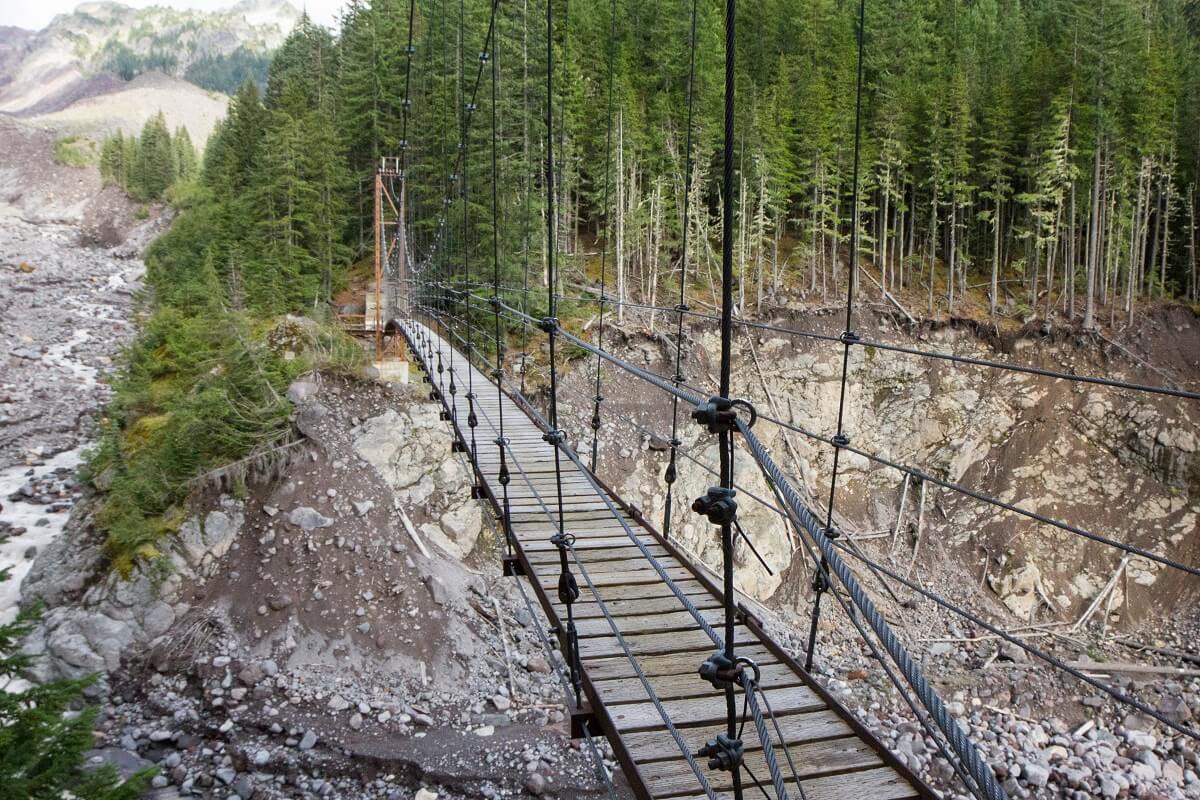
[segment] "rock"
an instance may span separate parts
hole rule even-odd
[[[251,760],[254,765],[260,767],[267,765],[271,759],[271,755],[269,751],[265,749],[260,749],[255,751]]]
[[[269,659],[262,662],[262,667],[263,671],[267,677],[275,677],[279,671],[277,663],[273,660]]]
[[[268,605],[274,610],[278,611],[290,607],[294,601],[291,595],[285,593],[268,595]]]
[[[1037,588],[1041,580],[1041,572],[1036,564],[1028,562],[990,581],[992,588],[1014,615],[1025,620],[1029,620],[1040,603]]]
[[[549,663],[541,656],[534,656],[527,661],[526,665],[526,669],[531,672],[539,674],[549,674],[551,670]]]
[[[435,800],[439,797],[438,793],[429,789],[422,787],[415,793],[414,800]]]
[[[310,729],[305,732],[298,745],[299,749],[303,751],[307,751],[314,748],[318,741],[318,737],[316,733]]]
[[[319,388],[316,383],[310,380],[301,379],[293,382],[287,389],[286,396],[289,401],[296,405],[302,405],[317,395]]]
[[[216,771],[216,775],[219,780],[226,785],[231,785],[237,777],[237,773],[234,769],[226,767],[227,768],[221,768]]]
[[[303,506],[294,509],[288,514],[289,523],[305,531],[310,531],[331,526],[333,524],[333,520],[321,514],[311,507]]]
[[[1049,781],[1050,771],[1048,767],[1037,763],[1027,762],[1022,767],[1022,776],[1028,785],[1040,788],[1045,787]]]
[[[361,517],[369,513],[374,507],[374,502],[370,500],[364,501],[354,501],[352,504],[357,515]]]
[[[329,700],[327,705],[329,709],[336,712],[344,710],[350,707],[350,703],[344,698],[341,695],[335,694]]]
[[[497,695],[492,698],[492,703],[498,711],[507,711],[511,706],[511,699],[502,695]]]
[[[350,716],[348,723],[351,729],[358,731],[363,727],[364,721],[363,716],[356,712]]]
[[[211,663],[214,668],[223,669],[231,664],[232,660],[229,656],[217,656],[212,659]]]
[[[134,754],[119,748],[111,747],[89,751],[85,754],[85,765],[92,767],[107,765],[113,766],[121,777],[127,779],[137,772],[154,767],[153,763]]]
[[[1187,703],[1181,696],[1175,695],[1170,695],[1163,698],[1158,707],[1158,711],[1172,721],[1180,723],[1185,722],[1191,719],[1192,713]]]
[[[539,772],[534,772],[526,777],[523,783],[523,787],[532,795],[537,796],[543,795],[546,789],[546,780]]]

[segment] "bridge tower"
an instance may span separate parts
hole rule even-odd
[[[382,380],[407,382],[408,366],[405,342],[397,326],[388,326],[404,312],[402,306],[403,286],[407,277],[408,254],[405,220],[405,177],[399,157],[381,157],[374,180],[374,212],[375,226],[374,281],[373,291],[369,291],[366,300],[365,326],[375,334],[375,367]]]

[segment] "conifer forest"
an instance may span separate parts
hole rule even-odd
[[[929,315],[984,314],[1116,322],[1141,302],[1170,296],[1197,302],[1197,169],[1200,147],[1200,5],[1195,0],[901,0],[867,9],[860,254],[870,291],[902,293]],[[381,156],[399,156],[407,138],[408,202],[413,258],[427,251],[447,196],[450,219],[463,219],[460,194],[449,190],[467,103],[476,103],[463,160],[468,183],[466,226],[453,225],[441,256],[460,259],[465,244],[479,260],[490,257],[493,135],[498,149],[498,219],[507,274],[517,275],[523,259],[544,260],[542,237],[545,126],[534,123],[545,103],[544,7],[536,0],[500,3],[489,61],[480,69],[489,16],[485,0],[432,0],[414,3],[412,72],[405,76],[410,4],[404,0],[359,0],[348,5],[335,33],[303,20],[274,59],[264,91],[247,83],[206,151],[199,207],[217,233],[201,253],[239,302],[276,309],[328,300],[341,266],[370,248],[369,179]],[[722,77],[721,8],[697,2],[691,211],[684,221],[690,2],[558,2],[555,45],[555,166],[565,283],[596,283],[603,259],[610,290],[626,301],[660,305],[681,276],[680,239],[685,225],[691,233],[688,278],[707,288],[715,259]],[[857,4],[841,0],[760,0],[740,4],[736,169],[738,300],[747,314],[784,292],[811,303],[828,299],[846,278]]]

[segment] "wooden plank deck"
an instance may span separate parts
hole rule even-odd
[[[724,697],[696,674],[699,665],[716,647],[634,543],[635,536],[661,564],[667,575],[716,630],[722,630],[722,598],[714,582],[594,478],[560,455],[567,532],[575,536],[575,553],[571,563],[582,593],[574,607],[586,700],[610,742],[635,793],[643,800],[704,797],[701,788],[612,630],[615,623],[654,691],[693,753],[725,728]],[[745,608],[737,626],[737,650],[761,666],[763,690],[775,713],[808,800],[898,800],[933,797],[931,792],[770,638]],[[514,399],[499,395],[494,383],[453,351],[458,390],[455,435],[469,447],[467,369],[475,391],[477,461],[486,493],[499,517],[499,426],[501,410],[509,446],[507,461],[511,477],[508,493],[517,555],[553,627],[563,630],[566,614],[556,595],[560,557],[548,538],[557,530],[558,512],[553,447],[542,440],[542,430]],[[423,367],[429,358],[433,386],[438,387],[437,355],[449,370],[451,352],[445,340],[419,322],[409,322],[411,349]],[[769,780],[762,747],[751,722],[743,728],[747,767],[762,781]],[[706,777],[721,798],[732,798],[731,775],[706,770]],[[775,753],[790,789],[795,782],[777,741]],[[419,346],[419,334],[433,349],[433,357]],[[448,391],[442,399],[450,410]],[[448,388],[448,372],[440,383]]]

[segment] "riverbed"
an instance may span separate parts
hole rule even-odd
[[[35,555],[60,534],[80,493],[76,471],[88,446],[95,440],[97,414],[111,395],[107,380],[121,349],[134,334],[132,317],[144,272],[144,262],[130,255],[131,248],[99,248],[80,245],[79,230],[72,224],[27,221],[15,215],[0,213],[0,570],[9,569],[9,579],[0,584],[0,624],[15,616],[20,584]]]

